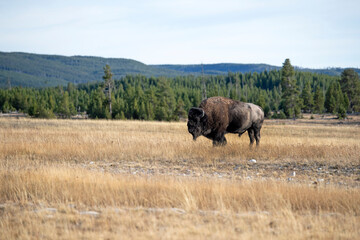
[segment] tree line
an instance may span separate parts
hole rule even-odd
[[[111,69],[108,65],[104,67],[103,82],[82,84],[75,85],[70,83],[65,87],[60,86],[38,89],[17,87],[9,89],[0,89],[0,110],[4,113],[14,111],[24,112],[33,117],[44,118],[69,118],[77,114],[87,114],[90,118],[109,119],[135,119],[146,120],[175,121],[186,118],[189,108],[200,105],[205,91],[206,97],[223,96],[242,101],[255,103],[262,107],[267,118],[296,118],[301,117],[301,113],[335,113],[341,118],[346,117],[346,113],[360,111],[360,82],[358,74],[353,69],[347,69],[338,77],[307,72],[294,71],[289,59],[286,59],[281,70],[272,70],[259,73],[234,73],[230,72],[226,75],[210,76],[180,76],[171,78],[167,77],[147,77],[140,75],[129,75],[116,80],[112,79]]]

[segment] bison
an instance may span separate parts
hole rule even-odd
[[[264,113],[261,107],[251,103],[246,103],[222,97],[212,97],[202,101],[199,107],[194,107],[189,110],[188,117],[188,122],[187,124],[189,133],[193,135],[193,140],[195,140],[202,135],[212,140],[214,146],[223,145],[227,143],[225,136],[226,133],[234,133],[240,136],[247,130],[250,140],[250,145],[251,147],[255,138],[257,147],[260,142],[260,132],[264,119]]]

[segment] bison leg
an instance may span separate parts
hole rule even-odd
[[[250,140],[250,146],[252,146],[254,142],[254,129],[250,128],[249,130],[248,128],[248,133]]]
[[[227,144],[227,141],[224,135],[224,133],[220,134],[219,134],[214,138],[213,142],[213,146],[223,146]]]
[[[238,136],[241,137],[241,136],[246,130],[243,131],[238,133]]]
[[[256,142],[256,146],[259,146],[260,142],[260,137],[261,139],[260,134],[260,129],[256,129],[254,130],[255,132],[254,136],[255,135]]]

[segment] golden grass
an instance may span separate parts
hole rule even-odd
[[[201,137],[194,145],[185,123],[134,122],[128,121],[78,121],[32,120],[26,119],[10,121],[6,119],[0,119],[2,140],[0,150],[0,157],[35,155],[39,158],[61,161],[68,160],[95,160],[108,161],[150,159],[164,158],[171,161],[182,159],[200,159],[204,160],[231,159],[243,160],[255,157],[268,160],[285,159],[331,161],[339,163],[352,161],[358,157],[360,148],[358,143],[360,138],[360,132],[358,127],[350,126],[332,126],[312,125],[304,127],[304,125],[267,125],[263,126],[261,148],[255,151],[248,148],[249,139],[245,134],[240,138],[232,134],[227,135],[229,145],[225,148],[213,148],[210,140]]]
[[[283,183],[276,181],[245,181],[202,179],[190,179],[183,177],[154,176],[144,177],[124,175],[120,176],[108,173],[90,172],[83,169],[77,169],[64,167],[45,167],[38,169],[32,169],[11,171],[7,170],[1,172],[1,182],[6,183],[1,189],[1,202],[9,201],[24,204],[28,202],[49,204],[54,203],[73,203],[79,205],[83,204],[90,207],[103,206],[132,207],[159,207],[163,208],[174,207],[183,209],[187,211],[204,210],[214,210],[240,212],[238,211],[265,211],[284,208],[296,211],[331,211],[341,213],[360,214],[360,192],[355,189],[347,189],[334,187],[320,188],[309,187],[305,185]]]
[[[171,123],[128,121],[121,121],[0,119],[0,239],[80,239],[235,239],[274,238],[278,239],[339,238],[355,239],[360,237],[360,193],[359,189],[360,161],[360,127],[353,125],[332,125],[285,122],[280,123],[268,121],[263,128],[261,148],[248,148],[249,141],[247,136],[227,135],[228,145],[224,147],[212,147],[210,140],[201,138],[195,143],[187,132],[185,123]],[[296,170],[296,176],[289,179],[289,174]],[[247,163],[252,158],[257,160],[256,164]]]

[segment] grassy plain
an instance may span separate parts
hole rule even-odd
[[[353,120],[306,119],[293,121],[265,121],[260,148],[249,148],[246,133],[240,138],[235,135],[227,134],[228,145],[224,147],[213,147],[210,140],[203,138],[193,142],[184,122],[174,123],[130,121],[60,120],[47,120],[0,118],[0,239],[168,239],[253,239],[274,238],[279,239],[330,238],[359,239],[360,233],[360,119],[353,116]],[[250,163],[249,159],[256,159],[256,163]]]

